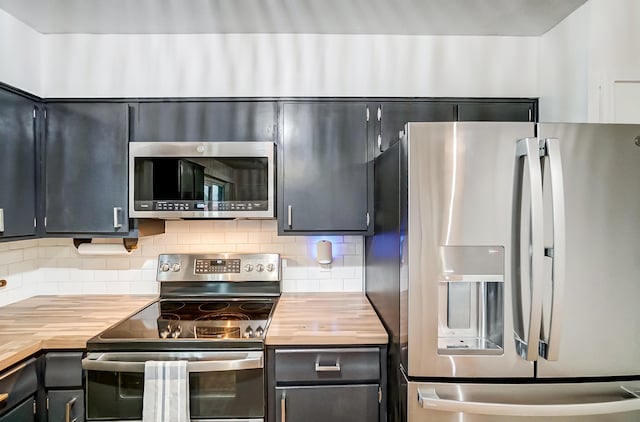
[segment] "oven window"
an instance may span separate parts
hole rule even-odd
[[[189,374],[190,412],[192,419],[232,418],[260,418],[264,416],[264,390],[262,369],[252,369],[233,371],[193,373]],[[87,371],[87,383],[86,388],[88,420],[141,420],[144,389],[144,373],[126,373],[95,371]]]

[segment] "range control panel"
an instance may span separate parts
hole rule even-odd
[[[223,253],[221,254],[161,254],[158,259],[157,276],[157,281],[281,281],[281,262],[279,254],[245,254]]]

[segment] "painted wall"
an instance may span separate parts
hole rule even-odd
[[[0,58],[0,82],[16,87],[33,94],[42,95],[41,77],[43,73],[41,62],[41,56],[40,43],[42,35],[38,33],[2,10],[0,10]]]
[[[109,293],[154,294],[158,292],[158,285],[155,280],[158,255],[162,253],[212,253],[219,252],[280,253],[283,259],[283,277],[281,289],[288,292],[345,291],[363,291],[363,236],[325,236],[321,237],[305,236],[277,236],[276,220],[239,220],[235,221],[166,221],[166,233],[141,239],[137,249],[127,256],[119,257],[79,256],[70,239],[45,239],[0,243],[0,278],[8,281],[7,287],[0,290],[0,306],[40,294],[100,294]],[[315,260],[315,243],[322,239],[332,240],[334,261],[330,266],[320,266]]]
[[[537,95],[537,37],[523,37],[335,35],[253,34],[112,35],[71,34],[43,36],[44,97],[136,97],[195,96],[440,96],[493,97],[532,97]]]

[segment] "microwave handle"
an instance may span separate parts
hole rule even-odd
[[[205,360],[197,361],[188,361],[187,371],[191,373],[196,372],[215,372],[232,371],[254,369],[259,369],[263,368],[263,356],[261,352],[259,353],[249,353],[245,358],[237,359]],[[143,356],[139,356],[140,360],[132,361],[110,360],[106,359],[102,360],[98,359],[84,358],[82,361],[82,368],[89,371],[115,372],[144,373],[145,367],[145,363],[147,360],[157,360],[157,357],[149,356],[147,359]]]

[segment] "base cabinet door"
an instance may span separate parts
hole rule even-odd
[[[326,386],[310,386],[276,387],[276,421],[281,422],[370,422],[379,420],[378,385],[330,385]]]
[[[30,397],[15,408],[0,417],[0,422],[31,422],[35,421],[35,416],[34,407],[35,399],[32,397]]]
[[[84,422],[85,418],[84,399],[84,395],[83,390],[51,390],[47,392],[48,400],[48,422],[69,422],[73,421],[78,422]]]

